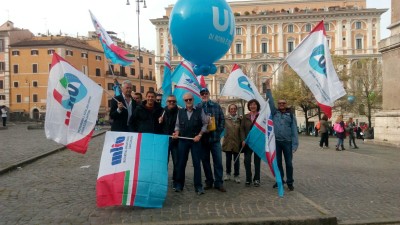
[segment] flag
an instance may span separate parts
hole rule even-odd
[[[162,107],[165,107],[166,105],[166,101],[168,97],[168,96],[172,94],[172,89],[171,72],[170,55],[170,51],[169,47],[168,38],[166,38],[165,48],[164,59],[164,76],[162,86],[163,94],[161,102]]]
[[[264,108],[261,109],[260,113],[255,122],[247,137],[246,138],[245,142],[262,160],[268,164],[273,175],[278,185],[278,192],[279,196],[283,196],[284,192],[281,175],[277,164],[276,153],[276,147],[274,130],[274,126],[272,118],[272,114],[270,108],[267,103]]]
[[[95,126],[102,97],[102,88],[84,74],[76,69],[57,54],[53,53],[52,63],[48,81],[47,97],[45,123],[45,129],[46,137],[64,145],[71,150],[85,154]]]
[[[260,104],[260,105],[262,109],[265,105],[265,101],[263,97],[261,96],[253,82],[245,75],[237,64],[235,64],[230,75],[229,76],[220,94],[222,96],[228,96],[237,97],[244,100],[248,101],[252,99],[256,99]]]
[[[89,9],[89,11],[91,16],[92,22],[95,28],[97,34],[99,38],[101,44],[104,50],[106,58],[107,58],[114,64],[119,64],[123,66],[127,66],[133,63],[134,61],[134,55],[123,49],[117,46],[112,40],[106,31],[95,17]]]
[[[191,63],[189,61],[185,60],[183,60],[174,70],[174,71],[171,76],[171,79],[172,83],[178,83],[183,73],[190,75],[193,78],[197,79],[196,76],[193,71],[193,67]]]
[[[184,94],[188,93],[188,92],[192,94],[193,96],[194,105],[196,105],[201,102],[200,91],[200,85],[197,80],[196,77],[194,77],[190,74],[183,72],[181,75],[180,79],[176,85],[175,86],[174,90],[174,94],[176,97],[177,101],[177,105],[181,107],[185,107],[185,103],[183,99]]]
[[[333,65],[327,40],[323,21],[321,21],[288,57],[286,60],[291,67],[301,78],[309,88],[315,97],[320,107],[329,118],[332,116],[332,108],[334,105],[334,101],[346,94],[342,84],[337,75]]]
[[[120,85],[117,79],[115,77],[114,82],[114,84],[112,88],[113,88],[114,92],[115,97],[116,96],[120,96],[122,92],[121,89]]]
[[[165,200],[168,187],[168,146],[169,136],[146,133],[107,132],[105,138],[96,186],[97,206],[99,207],[124,205],[125,206],[135,206],[151,208],[161,208]]]
[[[206,88],[207,86],[203,75],[199,75],[201,76],[197,76],[197,79],[199,83],[202,88]]]

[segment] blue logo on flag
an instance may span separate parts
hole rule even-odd
[[[314,49],[310,57],[309,62],[310,65],[314,70],[323,75],[326,77],[327,76],[326,71],[326,63],[324,45],[322,44],[314,48]]]
[[[250,83],[246,77],[242,76],[238,78],[238,83],[240,88],[241,87],[243,89],[249,91],[247,92],[251,92],[254,96],[254,91],[252,89]]]

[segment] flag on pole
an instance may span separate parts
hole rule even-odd
[[[346,94],[342,84],[337,75],[333,65],[327,40],[323,21],[322,20],[288,57],[286,60],[291,67],[301,78],[309,88],[314,95],[322,111],[330,118],[332,115],[332,108],[334,105],[334,101]]]
[[[201,87],[202,88],[206,88],[207,86],[203,75],[199,75],[201,76],[197,76],[198,81]]]
[[[245,142],[262,160],[268,164],[278,186],[278,194],[281,198],[284,193],[283,185],[281,175],[277,164],[276,153],[276,147],[274,129],[274,124],[272,118],[272,114],[270,108],[267,103],[264,108],[262,108],[260,113],[255,122],[247,137],[246,138]]]
[[[112,40],[106,31],[101,25],[94,15],[93,15],[91,11],[89,10],[94,27],[99,38],[101,44],[104,50],[106,58],[107,58],[114,64],[119,64],[123,66],[127,66],[133,63],[134,61],[134,55],[123,49],[117,46]]]
[[[52,63],[48,83],[46,108],[45,127],[46,137],[66,146],[67,148],[80,153],[86,153],[98,116],[98,112],[102,96],[102,88],[96,83],[81,72],[77,70],[56,53],[53,53]]]
[[[194,79],[198,79],[197,78],[193,71],[193,67],[191,63],[189,61],[185,60],[183,60],[174,70],[171,76],[171,79],[172,83],[178,83],[183,73],[187,74]]]
[[[121,89],[120,84],[116,78],[114,80],[114,84],[112,88],[113,88],[114,92],[115,97],[116,96],[120,96],[122,92]]]
[[[96,187],[97,204],[99,207],[124,205],[125,206],[135,206],[151,208],[161,208],[165,200],[168,187],[168,146],[169,136],[146,133],[107,132],[105,138],[99,169]]]
[[[165,48],[164,59],[164,76],[162,86],[163,93],[161,105],[164,107],[166,106],[166,101],[168,97],[168,96],[172,94],[172,89],[171,72],[170,55],[170,51],[169,47],[168,38],[166,38]]]
[[[258,90],[254,84],[243,72],[237,64],[235,64],[230,75],[229,76],[220,94],[222,96],[230,96],[239,98],[248,101],[252,99],[256,99],[260,104],[262,109],[265,105],[265,101],[258,91]]]
[[[201,88],[196,77],[193,77],[190,73],[182,72],[179,80],[177,84],[175,85],[174,92],[173,92],[176,97],[177,101],[177,105],[181,107],[185,107],[185,103],[183,99],[184,94],[188,93],[188,92],[192,94],[193,96],[194,105],[196,105],[201,102],[200,91]]]

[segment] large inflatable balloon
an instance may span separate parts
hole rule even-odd
[[[213,63],[225,55],[231,46],[234,39],[235,31],[235,21],[234,16],[230,7],[225,0],[178,0],[171,12],[169,26],[173,44],[181,56],[195,65],[193,69],[196,75],[206,75],[213,74],[218,70]]]

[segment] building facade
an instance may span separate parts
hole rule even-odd
[[[57,53],[72,65],[90,78],[104,89],[103,96],[99,111],[99,116],[108,119],[108,113],[114,93],[113,88],[115,78],[121,83],[127,79],[131,81],[133,85],[133,91],[144,93],[150,90],[156,90],[156,83],[153,75],[154,67],[154,54],[144,49],[140,52],[140,66],[139,60],[135,60],[134,64],[126,67],[109,63],[105,56],[101,45],[97,37],[93,37],[75,38],[63,36],[41,35],[43,36],[34,37],[7,45],[7,51],[9,74],[9,80],[4,82],[9,85],[9,104],[10,112],[14,118],[28,116],[32,119],[43,119],[46,111],[46,104],[48,80],[53,53]],[[138,51],[126,46],[129,51],[138,56]]]
[[[265,93],[263,82],[271,76],[275,85],[278,81],[282,71],[287,65],[280,66],[284,60],[321,20],[324,20],[328,41],[332,54],[343,56],[349,60],[348,68],[361,58],[375,58],[380,59],[381,55],[378,50],[378,43],[380,39],[380,16],[388,9],[376,9],[366,8],[366,0],[350,0],[346,1],[330,0],[288,0],[284,1],[276,0],[252,1],[241,1],[229,3],[235,16],[236,28],[236,35],[231,47],[224,57],[215,63],[218,69],[216,75],[209,75],[205,79],[213,98],[222,100],[227,98],[219,95],[232,68],[233,64],[238,64],[242,69],[253,81],[260,92]],[[156,57],[156,74],[159,87],[162,81],[164,49],[164,40],[168,38],[173,66],[178,64],[182,59],[172,44],[169,35],[169,17],[174,5],[169,5],[166,9],[166,14],[161,18],[151,20],[156,29],[157,40]]]

